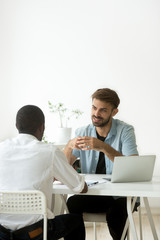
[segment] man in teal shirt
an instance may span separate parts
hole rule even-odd
[[[120,100],[116,92],[107,88],[99,89],[92,95],[92,107],[91,114],[92,124],[85,127],[80,128],[76,130],[76,137],[68,142],[64,150],[64,151],[71,166],[77,158],[80,157],[82,173],[112,174],[112,170],[114,162],[114,157],[126,155],[136,155],[138,154],[134,130],[132,126],[122,121],[113,118],[118,112],[118,108]],[[67,204],[70,212],[82,214],[84,212],[106,212],[106,218],[110,233],[113,239],[116,240],[120,239],[125,223],[127,217],[126,202],[126,198],[119,197],[118,199],[111,196],[88,196],[76,195],[69,198]]]

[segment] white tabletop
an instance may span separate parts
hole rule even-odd
[[[85,194],[89,195],[93,195],[122,196],[129,196],[150,197],[160,197],[160,177],[152,178],[154,179],[150,182],[144,182],[124,183],[112,183],[107,181],[104,183],[100,183],[90,186],[88,192]],[[58,184],[53,184],[53,193],[56,194],[72,194],[73,192],[67,186]],[[99,181],[104,180],[102,179],[108,175],[96,174],[86,174],[85,177],[86,180],[92,180]]]

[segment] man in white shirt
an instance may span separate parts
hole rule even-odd
[[[9,191],[20,190],[30,190],[34,189],[42,191],[47,196],[48,218],[48,240],[58,239],[62,237],[66,240],[78,240],[85,239],[85,230],[82,217],[75,214],[67,214],[54,217],[51,208],[52,191],[53,179],[55,178],[65,184],[76,193],[83,192],[87,192],[87,186],[82,176],[80,175],[69,165],[65,156],[61,151],[51,144],[48,144],[41,142],[44,131],[44,126],[45,118],[41,109],[33,105],[26,105],[19,110],[16,117],[16,126],[19,132],[18,136],[12,139],[0,143],[0,167],[1,171],[0,178],[0,189]],[[35,240],[42,239],[42,217],[34,215],[22,216],[24,215],[16,215],[0,214],[0,239],[5,240],[10,239],[11,234],[13,239],[31,239]],[[37,231],[37,235],[32,234],[37,229],[41,229],[40,231]]]

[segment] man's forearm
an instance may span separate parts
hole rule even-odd
[[[106,143],[104,143],[103,151],[106,156],[112,161],[114,162],[114,158],[117,156],[123,156],[123,154],[117,151],[108,144]]]
[[[72,150],[72,148],[70,146],[70,140],[65,147],[63,151],[70,165],[72,165],[74,163],[75,159],[73,159]]]

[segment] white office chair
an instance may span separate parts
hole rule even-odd
[[[28,191],[17,191],[13,192],[5,191],[0,191],[0,213],[6,214],[10,213],[11,214],[35,214],[39,214],[43,215],[44,220],[43,229],[43,240],[47,240],[47,204],[45,195],[40,191],[35,190],[32,190]]]
[[[94,239],[95,240],[97,240],[97,236],[96,223],[101,222],[106,223],[106,214],[104,213],[83,213],[83,216],[84,222],[91,222],[93,223]]]
[[[106,214],[104,213],[83,213],[83,218],[85,222],[93,222],[94,238],[94,240],[97,240],[97,234],[96,227],[96,223],[101,222],[107,223],[106,222]],[[122,234],[121,240],[124,240],[125,239],[126,231],[127,233],[127,240],[131,239],[130,238],[129,227],[129,222],[127,217],[126,223]],[[141,208],[139,205],[138,207],[137,210],[138,208],[139,220],[140,235],[140,239],[142,240],[143,239],[142,234],[142,229],[141,212]],[[135,204],[136,198],[135,198],[132,204],[132,210],[133,212],[133,207]]]

